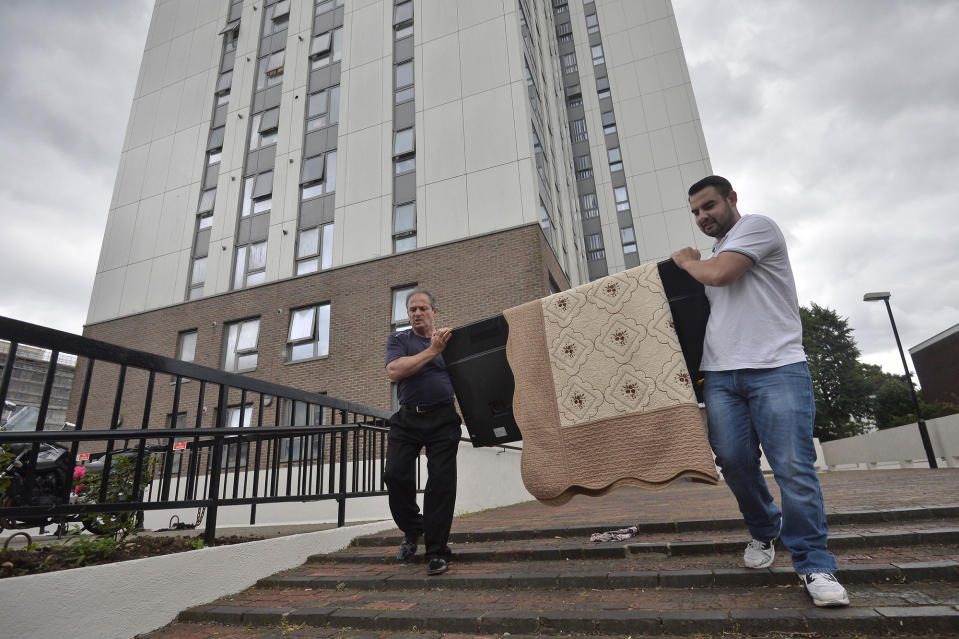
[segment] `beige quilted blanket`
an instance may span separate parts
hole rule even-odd
[[[718,478],[703,423],[655,263],[628,270],[503,312],[509,324],[507,358],[515,379],[513,412],[523,436],[522,475],[527,490],[540,501],[558,506],[577,494],[599,495],[624,484],[657,490],[684,476],[715,484]]]

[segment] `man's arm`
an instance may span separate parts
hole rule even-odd
[[[417,354],[395,358],[386,364],[386,370],[391,381],[399,381],[415,374],[430,361],[444,350],[451,336],[452,328],[440,328],[435,331],[431,339],[430,346]]]
[[[686,271],[695,279],[704,285],[718,287],[726,286],[736,281],[752,267],[754,263],[750,258],[740,253],[732,251],[725,251],[720,253],[712,259],[702,261],[700,252],[693,248],[687,247],[672,254],[672,258],[678,267]]]

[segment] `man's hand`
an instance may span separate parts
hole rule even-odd
[[[451,338],[452,332],[452,328],[444,327],[435,330],[431,338],[430,348],[437,353],[442,353]]]
[[[688,270],[687,265],[692,262],[699,262],[701,259],[701,254],[699,250],[691,247],[686,247],[673,253],[671,257],[678,267],[684,270]]]

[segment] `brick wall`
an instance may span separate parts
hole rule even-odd
[[[547,295],[550,275],[562,289],[570,286],[537,224],[242,290],[87,326],[83,334],[90,338],[175,358],[179,332],[197,329],[195,363],[220,369],[226,323],[259,316],[258,365],[250,376],[383,409],[391,408],[390,384],[383,363],[386,338],[390,331],[392,288],[415,283],[431,289],[438,301],[437,325],[455,327],[499,313],[505,309]],[[331,303],[329,356],[306,362],[287,363],[286,345],[291,309],[323,302]],[[83,429],[108,428],[116,392],[117,366],[96,362]],[[127,371],[121,410],[122,428],[137,428],[141,425],[148,375],[142,370]],[[150,427],[163,427],[172,408],[174,387],[169,376],[159,375],[156,379]],[[183,383],[179,411],[187,413],[187,428],[195,424],[198,382]],[[77,365],[77,380],[71,396],[70,415],[74,422],[87,363],[82,358]],[[212,425],[217,393],[213,386],[204,399],[204,425]],[[275,402],[263,415],[265,424],[273,424]],[[229,404],[238,405],[240,396],[234,393]],[[246,400],[258,403],[258,396]]]

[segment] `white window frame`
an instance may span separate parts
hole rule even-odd
[[[224,327],[224,351],[222,365],[223,370],[230,372],[245,372],[255,370],[258,362],[258,356],[257,345],[260,326],[260,318],[256,317],[227,323]],[[241,364],[241,360],[245,358],[247,360]],[[250,337],[252,331],[252,344]],[[241,344],[240,339],[245,339]]]
[[[331,318],[331,306],[329,302],[323,303],[291,310],[287,342],[287,361],[292,362],[304,361],[327,357],[329,353],[329,345]],[[296,328],[297,334],[293,335]]]

